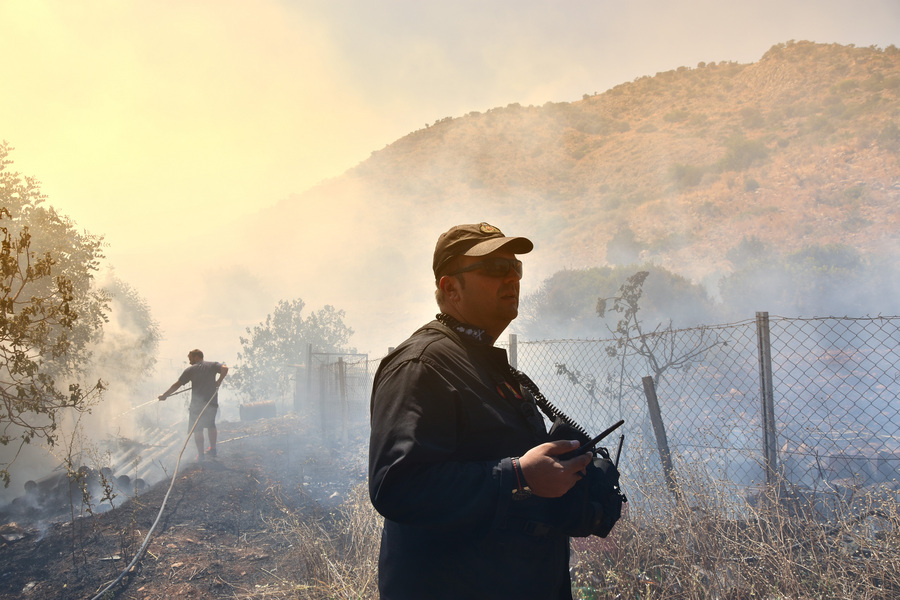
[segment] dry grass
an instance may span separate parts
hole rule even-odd
[[[366,485],[356,486],[337,510],[326,514],[310,515],[308,511],[298,511],[282,504],[281,516],[266,520],[273,534],[282,538],[288,547],[283,551],[278,570],[282,585],[271,586],[263,593],[255,593],[248,597],[294,598],[306,600],[356,600],[377,598],[377,567],[381,528],[381,518],[370,505]]]
[[[680,473],[682,488],[704,491],[685,494],[685,502],[675,503],[662,481],[629,485],[629,511],[608,539],[590,538],[573,540],[572,572],[575,597],[581,600],[618,599],[698,599],[723,600],[757,598],[764,600],[885,599],[900,597],[900,517],[896,491],[885,487],[860,489],[831,488],[814,496],[788,495],[781,491],[762,491],[748,501],[736,495],[733,487],[711,481],[701,473]],[[377,564],[381,519],[370,506],[364,485],[357,487],[337,511],[312,517],[286,508],[268,524],[287,546],[277,571],[282,584],[268,587],[245,597],[315,599],[377,599]]]
[[[661,482],[629,487],[630,495],[638,501],[630,503],[628,516],[618,523],[610,539],[576,540],[573,572],[577,598],[584,600],[614,598],[693,599],[722,600],[756,598],[767,600],[887,599],[900,597],[900,519],[896,491],[886,487],[858,489],[832,487],[816,494],[788,494],[783,490],[762,490],[748,500],[736,495],[732,486],[711,481],[702,472],[682,473],[682,489],[704,490],[700,493],[686,494],[686,500],[677,504]]]

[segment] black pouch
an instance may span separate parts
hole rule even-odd
[[[571,537],[587,537],[591,535],[607,537],[615,524],[621,517],[622,505],[628,500],[619,487],[619,472],[605,447],[599,447],[594,451],[595,457],[586,468],[586,476],[573,487],[564,497],[567,501],[569,513],[566,526],[562,527]],[[588,437],[561,419],[556,417],[549,433],[551,440],[578,440],[583,444],[590,441]]]
[[[597,451],[592,463],[588,465],[587,473],[588,497],[594,510],[594,515],[591,533],[600,537],[606,537],[616,523],[621,517],[622,505],[627,502],[627,498],[621,490],[619,483],[619,473],[617,467],[612,461],[606,448],[600,447]]]

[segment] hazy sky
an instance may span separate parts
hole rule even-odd
[[[753,2],[649,0],[536,0],[431,2],[427,0],[317,1],[255,1],[0,0],[0,137],[13,145],[14,170],[39,178],[51,204],[92,233],[106,237],[108,259],[120,276],[146,297],[173,345],[162,352],[183,361],[184,341],[175,332],[190,333],[182,304],[192,291],[185,271],[197,272],[214,263],[218,248],[213,244],[199,257],[179,252],[187,238],[204,236],[353,167],[378,149],[435,120],[517,102],[524,105],[576,100],[638,77],[704,61],[754,62],[773,45],[794,39],[868,46],[900,45],[900,3],[896,0],[757,0]]]

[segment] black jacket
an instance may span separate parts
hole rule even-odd
[[[379,587],[384,600],[461,599],[572,599],[568,570],[569,538],[555,526],[566,510],[566,499],[514,499],[515,477],[510,459],[549,439],[544,423],[531,397],[512,379],[505,350],[462,337],[436,321],[423,327],[383,360],[375,376],[372,394],[369,487],[372,504],[385,517],[379,564]]]

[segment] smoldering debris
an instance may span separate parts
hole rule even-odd
[[[86,452],[72,457],[72,465],[68,469],[63,465],[38,478],[27,480],[24,484],[24,494],[14,498],[9,504],[0,508],[0,522],[38,523],[69,519],[73,514],[77,516],[107,512],[116,506],[147,491],[152,484],[165,477],[184,435],[181,428],[165,430],[147,430],[146,438],[158,440],[153,444],[122,437],[111,438],[102,443],[106,450],[102,459]]]
[[[0,525],[0,538],[7,542],[14,542],[26,537],[26,530],[14,522]]]
[[[118,436],[97,443],[106,447],[103,467],[84,459],[80,467],[70,471],[62,468],[26,483],[25,492],[0,509],[0,523],[14,522],[29,530],[71,520],[73,514],[77,517],[106,512],[149,491],[151,486],[173,475],[175,464],[182,450],[193,459],[193,439],[186,439],[186,421],[162,428],[141,431],[141,437],[154,443]],[[333,505],[346,498],[349,489],[365,480],[367,464],[364,450],[368,435],[367,423],[353,423],[346,432],[347,442],[340,431],[322,430],[318,419],[302,418],[294,412],[282,416],[270,417],[256,415],[250,421],[218,423],[220,456],[215,462],[226,464],[229,456],[240,457],[250,448],[264,447],[268,453],[267,466],[286,494],[307,496],[324,505]]]

